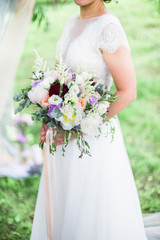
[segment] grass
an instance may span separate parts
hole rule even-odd
[[[10,178],[5,178],[1,179],[0,184],[0,213],[1,211],[0,218],[0,240],[8,240],[12,239],[15,240],[22,239],[26,240],[29,239],[34,213],[35,202],[37,191],[39,184],[39,176],[35,174],[33,177],[19,180],[15,180]]]
[[[120,20],[125,30],[132,52],[133,61],[135,68],[137,80],[138,94],[137,100],[131,104],[119,114],[120,121],[126,146],[134,174],[143,213],[147,213],[160,211],[160,161],[160,127],[159,123],[160,115],[160,94],[160,73],[159,69],[160,61],[160,46],[159,41],[160,19],[158,7],[158,1],[137,0],[133,1],[124,0],[117,5],[112,3],[107,6],[109,10],[115,14]],[[26,179],[16,180],[9,178],[0,178],[0,209],[1,213],[0,218],[0,240],[17,239],[26,240],[30,238],[33,217],[36,200],[40,177],[36,175]],[[36,48],[40,54],[46,58],[50,64],[54,64],[55,54],[55,47],[64,26],[65,21],[72,15],[78,11],[78,6],[71,4],[66,5],[50,6],[45,6],[46,13],[51,23],[51,27],[49,32],[44,32],[42,28],[38,29],[35,24],[31,24],[28,33],[23,53],[18,69],[15,82],[14,92],[16,92],[30,83],[28,79],[31,75],[31,67],[34,62],[34,54],[31,49]],[[36,124],[29,130],[35,135],[34,142],[38,142],[40,125]]]

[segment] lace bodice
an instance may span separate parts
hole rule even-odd
[[[121,45],[130,51],[131,51],[126,35],[122,26],[118,18],[111,13],[107,13],[101,16],[87,19],[79,19],[79,13],[69,18],[65,25],[62,35],[57,44],[56,51],[57,61],[63,61],[74,71],[88,70],[89,71],[96,74],[97,78],[101,79],[107,84],[109,89],[110,89],[113,80],[108,68],[104,60],[100,48],[110,53],[116,52]]]

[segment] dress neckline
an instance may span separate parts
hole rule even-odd
[[[78,18],[80,17],[80,13],[77,13],[76,15],[76,19],[79,21],[84,21],[91,20],[98,19],[104,16],[111,15],[112,15],[108,10],[107,12],[99,16],[88,18]]]

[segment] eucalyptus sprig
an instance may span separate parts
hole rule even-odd
[[[22,111],[24,108],[28,108],[32,103],[28,97],[28,91],[33,87],[29,87],[25,89],[22,89],[21,91],[14,95],[13,99],[15,100],[13,101],[19,102],[19,104],[18,108],[15,109],[15,114]]]

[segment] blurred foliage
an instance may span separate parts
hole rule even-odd
[[[40,5],[36,3],[33,10],[32,22],[37,24],[37,27],[39,27],[43,25],[43,30],[45,31],[49,31],[50,27],[50,23],[46,14],[46,10],[45,7]]]
[[[158,0],[129,1],[125,0],[118,3],[120,4],[111,3],[106,7],[119,18],[125,30],[130,46],[136,73],[138,94],[137,100],[132,103],[119,114],[119,117],[126,146],[133,171],[143,213],[147,213],[160,211],[160,149],[159,145],[160,141],[160,127],[159,123],[160,115],[160,94],[160,73],[159,69],[160,63],[160,30],[160,16],[157,11],[158,7]],[[40,176],[34,175],[33,177],[20,180],[16,180],[8,178],[0,178],[0,240],[25,240],[30,239],[30,236]],[[29,84],[35,57],[32,49],[37,49],[41,56],[48,60],[48,64],[54,64],[56,44],[59,38],[65,23],[69,17],[80,10],[75,4],[56,5],[49,5],[45,4],[45,14],[51,23],[50,27],[50,31],[44,32],[43,27],[37,28],[36,24],[31,24],[28,34],[23,54],[19,66],[16,77],[14,92],[15,93]],[[37,143],[39,139],[40,124],[34,124],[30,129],[34,137],[33,143]],[[37,3],[41,3],[46,1],[38,0]]]
[[[71,3],[74,1],[72,0],[36,0],[36,3],[44,5],[53,5],[60,4]]]

